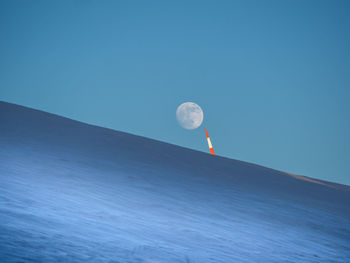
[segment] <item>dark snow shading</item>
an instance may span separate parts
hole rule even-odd
[[[0,102],[0,263],[31,262],[107,262],[112,263],[143,262],[147,263],[178,262],[255,262],[350,262],[350,187],[286,173],[248,163],[216,156],[129,134],[82,123],[58,116],[12,104]]]

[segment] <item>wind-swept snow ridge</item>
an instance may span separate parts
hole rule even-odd
[[[244,162],[204,153],[134,135],[86,124],[44,112],[0,101],[0,256],[1,262],[205,262],[348,262],[350,255],[350,187],[291,174]]]

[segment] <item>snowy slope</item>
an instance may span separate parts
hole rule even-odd
[[[216,156],[129,134],[86,124],[43,112],[0,101],[0,262],[155,262],[350,262],[350,187],[293,175],[252,164]]]

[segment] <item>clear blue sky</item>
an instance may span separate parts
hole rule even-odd
[[[152,138],[202,151],[208,152],[203,126],[208,128],[216,154],[294,173],[350,185],[350,1],[115,1],[8,1],[0,1],[0,99],[54,113],[85,122]],[[204,111],[204,125],[193,131],[183,129],[176,122],[175,113],[177,106],[186,100],[198,103]]]

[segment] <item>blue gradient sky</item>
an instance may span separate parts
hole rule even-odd
[[[86,122],[208,152],[203,125],[195,131],[184,130],[176,123],[175,112],[180,102],[191,101],[198,103],[204,111],[204,124],[210,134],[215,151],[219,155],[255,163],[289,172],[350,185],[350,1],[119,1],[0,1],[0,99],[43,110]]]

